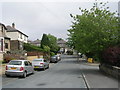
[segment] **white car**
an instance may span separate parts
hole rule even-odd
[[[21,76],[25,78],[28,74],[34,73],[34,69],[31,63],[29,62],[31,61],[25,60],[11,60],[6,66],[5,75],[8,76]]]
[[[32,64],[35,70],[37,69],[41,69],[46,70],[44,69],[49,68],[49,61],[45,59],[41,58],[37,59],[36,59],[32,61]]]

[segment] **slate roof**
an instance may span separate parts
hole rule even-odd
[[[27,35],[20,31],[15,28],[14,28],[10,26],[6,26],[7,30],[7,32],[17,32],[21,33],[26,36],[29,37]]]

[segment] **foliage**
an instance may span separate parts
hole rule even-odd
[[[50,50],[49,46],[41,46],[43,47],[43,51],[49,53],[50,51]]]
[[[43,46],[49,46],[49,39],[47,35],[45,34],[43,34],[41,42],[41,48],[43,48]]]
[[[29,51],[42,51],[44,50],[40,48],[40,47],[32,45],[28,43],[24,43],[24,50]]]
[[[119,31],[118,18],[114,15],[117,14],[113,12],[113,13],[109,11],[109,7],[105,8],[106,3],[99,2],[101,3],[95,2],[93,6],[90,10],[84,9],[79,8],[82,14],[83,15],[77,15],[73,16],[71,13],[70,16],[75,20],[72,23],[71,29],[68,30],[69,34],[67,35],[69,36],[68,41],[69,46],[75,49],[79,52],[83,53],[90,57],[94,58],[96,60],[100,60],[101,58],[102,51],[106,48],[110,46],[116,45],[116,44],[120,43],[119,40]]]
[[[49,45],[48,46],[50,47],[50,51],[56,53],[58,52],[59,48],[59,46],[57,44],[57,38],[54,36],[50,34],[47,35],[49,40]]]
[[[51,51],[50,56],[54,56],[55,54],[56,53],[52,52]]]
[[[110,47],[104,50],[103,55],[102,54],[104,61],[103,63],[112,64],[110,65],[119,66],[120,68],[120,47],[116,46],[112,47]]]

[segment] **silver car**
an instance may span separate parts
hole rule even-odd
[[[25,78],[28,74],[34,73],[34,69],[31,63],[29,62],[31,61],[25,60],[12,60],[6,65],[6,69],[5,74],[7,76],[21,76]]]
[[[32,61],[32,64],[35,70],[37,69],[41,69],[46,70],[44,69],[49,68],[49,61],[45,59],[41,58],[37,59],[36,59]]]

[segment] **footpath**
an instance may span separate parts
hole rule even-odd
[[[101,72],[99,69],[99,63],[94,63],[80,62],[80,68],[83,74],[84,75],[89,88],[105,88],[111,90],[120,90],[120,83],[117,79],[113,78],[113,77]]]
[[[5,68],[6,64],[1,64],[0,67],[0,76],[3,76],[1,75],[5,73]]]

